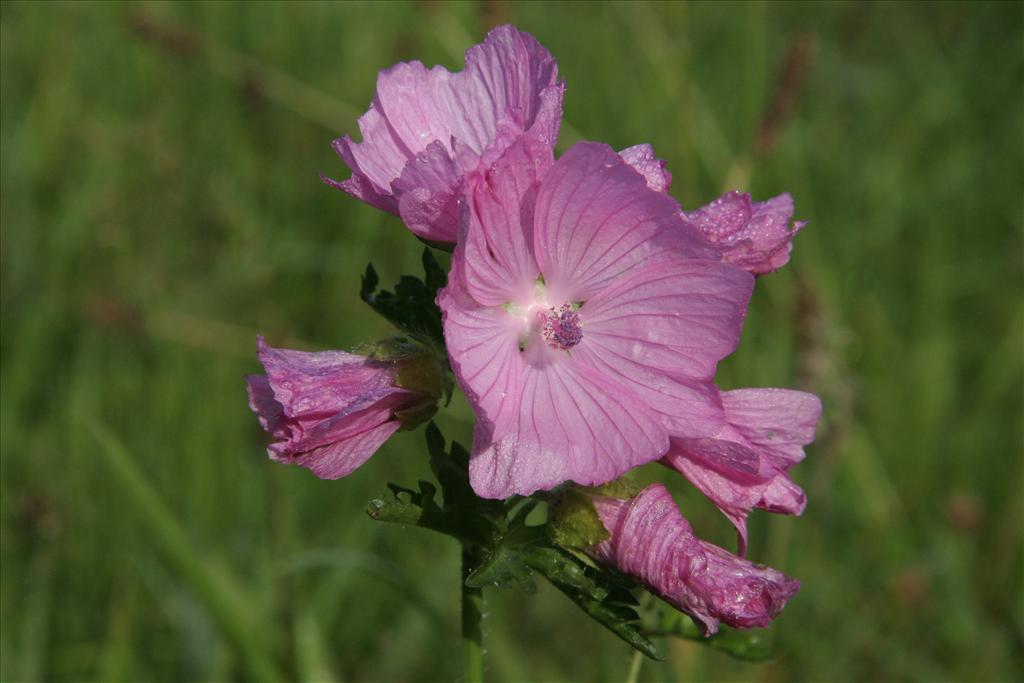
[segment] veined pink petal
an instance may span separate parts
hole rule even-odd
[[[801,489],[791,481],[784,471],[768,467],[764,459],[758,458],[756,475],[752,470],[755,465],[740,461],[730,462],[722,458],[722,454],[731,450],[733,454],[741,452],[733,442],[711,439],[672,438],[669,450],[661,462],[678,471],[715,504],[737,529],[738,539],[738,554],[745,555],[748,539],[746,519],[751,510],[759,508],[778,513],[797,515],[802,513],[806,504],[806,498]]]
[[[584,142],[575,145],[558,160],[545,177],[538,191],[534,216],[534,254],[553,298],[560,300],[585,301],[637,265],[674,255],[714,259],[718,256],[697,234],[682,223],[677,204],[667,195],[650,190],[644,179],[607,145]]]
[[[478,426],[486,428],[514,413],[521,398],[523,379],[523,362],[519,350],[519,339],[523,331],[516,321],[501,308],[481,306],[466,291],[458,261],[454,262],[447,287],[439,292],[437,302],[442,312],[446,346],[455,376],[476,414]]]
[[[276,441],[268,447],[268,455],[274,460],[307,466],[322,478],[335,478],[347,475],[366,460],[402,424],[395,414],[422,406],[431,398],[421,392],[399,387],[396,383],[396,373],[405,361],[383,362],[339,351],[312,353],[272,348],[260,336],[258,340],[260,360],[268,374],[247,377],[250,406],[257,414],[262,425]]]
[[[489,433],[476,434],[470,468],[470,481],[475,491],[485,498],[506,498],[514,494],[527,495],[541,489],[550,489],[566,481],[592,485],[612,480],[632,468],[656,459],[667,449],[667,435],[654,414],[633,396],[603,379],[600,375],[541,344],[536,350],[547,357],[522,364],[522,393],[515,412],[492,422]]]
[[[657,192],[667,192],[671,184],[672,176],[666,168],[667,164],[664,160],[656,158],[652,145],[644,143],[627,148],[618,153],[623,160],[644,177],[648,187]]]
[[[813,441],[822,410],[821,401],[816,395],[805,392],[776,388],[757,389],[745,389],[723,392],[721,396],[728,420],[746,440],[752,446],[776,459],[779,465],[788,467],[804,459],[803,447]]]
[[[725,426],[725,415],[712,381],[717,363],[736,348],[754,278],[744,271],[718,262],[673,258],[637,268],[594,296],[578,310],[584,325],[584,339],[573,352],[575,358],[627,387],[658,412],[669,433],[696,436],[716,436]]]
[[[741,556],[745,551],[747,540],[746,517],[754,507],[782,514],[801,514],[806,506],[806,494],[785,474],[788,468],[804,458],[803,446],[812,441],[821,410],[820,399],[810,393],[781,389],[741,389],[720,394],[729,426],[715,439],[673,437],[670,449],[663,462],[681,473],[718,506],[736,527],[739,535]],[[749,457],[722,457],[726,453],[737,454],[745,451],[756,455],[758,476],[752,478],[753,462]]]
[[[693,617],[707,635],[716,632],[720,621],[736,628],[765,626],[780,613],[787,602],[799,589],[799,582],[767,567],[755,565],[697,538],[663,484],[653,484],[629,501],[595,495],[592,499],[599,515],[610,536],[591,550],[598,558],[640,581],[650,590],[670,604]]]
[[[457,213],[453,207],[465,175],[476,169],[481,158],[502,151],[512,140],[501,132],[504,126],[522,132],[534,130],[537,138],[552,147],[556,141],[561,115],[562,85],[557,82],[557,67],[551,55],[531,36],[507,25],[492,30],[483,43],[467,50],[465,70],[454,74],[439,66],[429,69],[419,62],[402,63],[380,73],[376,94],[369,110],[358,120],[363,142],[355,143],[347,136],[335,142],[335,148],[354,174],[348,182],[327,182],[379,208],[400,214],[411,230],[427,240],[455,243],[457,235]]]
[[[539,271],[531,250],[529,234],[532,230],[532,195],[538,181],[553,163],[551,148],[528,133],[519,137],[492,166],[471,181],[468,200],[463,212],[463,228],[458,249],[464,251],[457,258],[464,270],[468,293],[481,304],[496,306],[508,303],[527,304],[531,301]]]
[[[723,260],[743,268],[754,274],[765,274],[779,269],[788,262],[794,236],[807,223],[798,221],[790,225],[793,213],[793,200],[788,193],[760,203],[752,202],[749,194],[732,191],[696,211],[683,214],[688,223],[703,234],[713,244],[722,251]]]
[[[320,479],[337,479],[348,475],[368,460],[401,425],[399,421],[391,420],[368,425],[365,431],[359,431],[348,437],[306,452],[291,460],[285,460],[309,469]]]
[[[758,508],[777,513],[800,515],[806,506],[806,494],[788,477],[787,469],[804,458],[803,446],[811,442],[821,413],[821,401],[812,394],[791,390],[770,389],[742,389],[721,393],[721,399],[727,424],[715,438],[693,438],[706,435],[674,433],[669,451],[662,462],[681,473],[714,503],[736,527],[739,539],[739,554],[744,555],[747,543],[746,517],[752,509]]]
[[[461,179],[463,174],[442,143],[434,139],[424,150],[415,154],[412,161],[406,164],[399,178],[392,183],[392,190],[398,199],[399,213],[406,225],[417,234],[433,234],[432,225],[458,225],[458,197]]]
[[[587,329],[586,345],[594,344],[596,353],[605,353],[685,379],[708,380],[713,377],[718,362],[736,348],[753,286],[753,278],[743,270],[717,262],[673,258],[637,268],[590,298],[579,310]]]

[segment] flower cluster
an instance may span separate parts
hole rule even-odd
[[[786,473],[813,438],[821,404],[814,395],[783,389],[720,390],[715,383],[716,365],[737,348],[755,278],[784,266],[801,222],[792,222],[793,204],[788,194],[757,204],[747,195],[732,191],[702,208],[687,212],[668,193],[671,176],[648,144],[617,151],[603,144],[581,141],[555,159],[564,90],[554,59],[532,36],[503,25],[467,52],[465,69],[457,73],[411,61],[381,72],[371,107],[358,121],[363,141],[337,140],[334,147],[353,173],[347,181],[324,181],[379,209],[394,213],[424,242],[454,249],[446,286],[437,293],[447,358],[434,358],[426,347],[373,358],[341,352],[306,353],[272,349],[260,340],[260,358],[268,375],[249,378],[250,404],[274,439],[270,457],[308,467],[320,478],[341,478],[360,465],[395,431],[430,418],[444,382],[436,378],[446,361],[477,416],[468,473],[473,490],[482,498],[501,499],[574,485],[589,487],[612,481],[638,466],[657,461],[681,473],[722,510],[740,532],[739,556],[697,539],[665,488],[657,484],[628,499],[587,494],[608,536],[585,550],[642,583],[712,633],[720,621],[739,628],[766,625],[800,586],[795,580],[745,560],[746,516],[754,507],[793,515],[802,512],[806,497]],[[404,380],[410,367],[433,367],[430,382]]]

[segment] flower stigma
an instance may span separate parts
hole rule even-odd
[[[557,306],[550,304],[544,278],[541,274],[536,280],[533,292],[533,300],[528,304],[506,303],[502,306],[511,316],[522,322],[523,330],[519,340],[519,351],[524,351],[533,339],[541,339],[553,349],[566,351],[579,344],[583,337],[582,330],[583,324],[579,311],[584,302],[563,303]]]

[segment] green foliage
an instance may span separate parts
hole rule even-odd
[[[444,343],[440,312],[435,303],[436,292],[446,284],[446,274],[437,262],[430,248],[425,248],[422,255],[424,274],[422,279],[409,275],[402,275],[393,292],[378,289],[379,277],[372,264],[367,265],[360,291],[361,298],[373,309],[399,329],[424,342],[433,344],[436,348],[443,349]]]
[[[561,525],[527,525],[529,514],[539,500],[514,498],[506,502],[483,499],[474,494],[468,479],[468,452],[455,441],[447,452],[441,431],[432,422],[425,431],[431,467],[441,486],[443,503],[435,501],[436,486],[421,480],[417,491],[389,483],[393,496],[373,498],[368,507],[368,514],[375,520],[418,526],[445,534],[459,541],[479,563],[468,573],[465,584],[473,588],[518,586],[530,595],[537,591],[533,573],[541,574],[585,613],[631,646],[653,659],[662,659],[653,643],[644,635],[636,601],[631,592],[637,588],[630,580],[581,558],[565,546],[587,547],[586,538],[602,538],[593,525],[603,529],[591,503],[581,494],[571,490],[562,495],[561,505],[566,514]]]

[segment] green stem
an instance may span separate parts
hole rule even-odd
[[[643,654],[638,650],[634,650],[628,674],[627,675],[626,683],[637,683],[642,662],[643,662]]]
[[[467,586],[465,582],[474,567],[472,554],[464,544],[462,551],[461,615],[462,625],[463,683],[482,683],[483,677],[482,621],[484,604],[482,588],[474,588]]]

